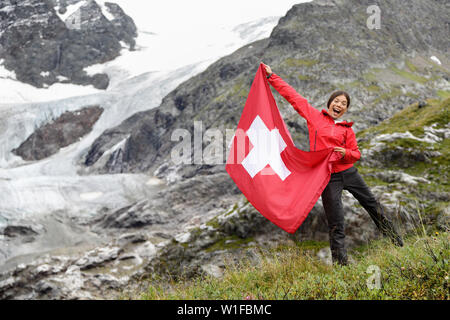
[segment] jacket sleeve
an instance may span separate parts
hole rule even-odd
[[[303,118],[310,122],[314,122],[313,119],[320,115],[320,111],[312,107],[304,97],[299,94],[289,85],[280,77],[273,72],[268,80],[271,85],[275,88],[278,93],[286,99]]]
[[[341,163],[351,164],[354,163],[360,159],[361,155],[361,154],[358,148],[356,137],[354,132],[350,127],[348,131],[347,129],[347,141],[345,147],[346,151],[345,156],[341,159]]]

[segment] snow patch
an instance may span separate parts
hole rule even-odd
[[[105,68],[105,64],[99,63],[100,64],[95,64],[84,68],[83,70],[90,76],[94,76],[94,75],[99,73],[103,73],[103,69]]]
[[[4,59],[0,59],[0,78],[16,80],[16,75],[15,71],[11,71],[7,69],[2,65],[4,61]],[[3,90],[3,86],[1,86],[2,88]]]
[[[431,56],[430,59],[437,63],[439,65],[441,65],[441,61],[435,56]]]
[[[107,20],[111,21],[115,19],[114,15],[110,12],[108,7],[104,3],[108,1],[97,1],[97,2],[101,8],[103,14]]]
[[[58,12],[60,8],[61,7],[57,6],[54,8],[56,12],[56,13],[63,22],[66,22],[66,19],[76,12],[83,6],[87,3],[87,0],[86,0],[70,5],[69,4],[66,8],[66,12],[62,14]]]
[[[103,194],[103,192],[89,192],[87,193],[82,193],[80,194],[80,198],[87,201],[94,200],[102,196]]]
[[[149,185],[154,186],[163,184],[164,182],[160,179],[153,177],[149,179],[146,183],[146,185]]]
[[[1,93],[0,110],[1,108],[1,104],[24,103],[33,102],[45,102],[79,96],[86,96],[88,95],[102,92],[102,90],[96,89],[92,85],[86,86],[70,84],[66,84],[56,83],[44,89],[42,88],[37,88],[31,85],[17,81],[16,78],[15,72],[6,70],[10,74],[2,73],[2,66],[0,66],[0,86],[2,89]]]
[[[279,17],[271,17],[257,20],[235,26],[210,26],[202,28],[192,26],[175,30],[166,30],[156,34],[145,31],[150,29],[138,29],[138,36],[136,40],[136,50],[129,52],[129,45],[121,41],[122,50],[119,57],[103,64],[96,64],[83,69],[89,75],[100,73],[106,73],[110,78],[110,86],[108,90],[114,89],[114,84],[141,75],[146,72],[162,72],[167,73],[179,68],[191,65],[201,66],[196,73],[204,70],[212,63],[222,57],[231,53],[249,43],[269,36]]]
[[[111,154],[117,150],[118,149],[124,147],[124,146],[126,142],[130,136],[130,134],[125,138],[123,139],[111,148],[104,153],[105,154]]]
[[[94,165],[97,166],[102,166],[106,164],[110,157],[116,150],[121,149],[123,150],[124,147],[126,142],[130,136],[130,134],[125,137],[125,138],[121,140],[112,147],[104,152]]]

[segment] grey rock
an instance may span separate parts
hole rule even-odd
[[[98,106],[89,106],[76,111],[68,111],[52,121],[38,128],[22,143],[16,148],[11,151],[25,160],[40,160],[48,157],[56,153],[62,148],[79,141],[79,139],[89,133],[103,112],[102,108]]]
[[[120,246],[125,246],[129,244],[134,244],[141,243],[146,241],[146,237],[144,234],[140,233],[131,233],[129,234],[124,234],[120,236],[117,240],[118,244],[122,245]]]
[[[121,249],[117,247],[110,248],[101,248],[97,250],[91,251],[87,253],[80,259],[74,264],[82,270],[90,269],[98,266],[115,259],[120,255]]]
[[[87,66],[112,60],[118,56],[122,48],[120,41],[127,43],[130,49],[134,49],[137,30],[131,18],[127,16],[119,6],[111,3],[106,5],[114,18],[111,22],[104,16],[101,9],[95,1],[89,0],[70,16],[67,21],[62,21],[55,10],[55,5],[60,4],[59,14],[65,12],[67,4],[76,4],[81,1],[43,0],[5,0],[0,2],[0,56],[6,69],[15,72],[17,80],[39,87],[45,87],[58,82],[91,85],[99,89],[107,89],[109,82],[107,75],[101,74],[90,76],[83,70]]]
[[[27,236],[33,236],[39,234],[30,226],[26,226],[18,225],[20,226],[11,225],[7,225],[2,232],[2,234],[8,237]]]
[[[223,276],[223,270],[219,266],[211,264],[208,264],[201,266],[201,270],[207,274],[215,278],[222,278]]]
[[[329,247],[328,247],[320,249],[317,253],[317,256],[319,259],[320,260],[327,265],[332,265],[332,260],[331,251]]]
[[[98,218],[96,220],[98,227],[102,229],[115,228],[125,229],[132,228],[140,228],[144,226],[150,225],[161,224],[164,222],[162,215],[158,211],[148,207],[148,201],[144,200],[111,212],[109,212]]]
[[[438,216],[436,220],[436,225],[439,230],[447,232],[450,230],[450,206],[447,206]]]

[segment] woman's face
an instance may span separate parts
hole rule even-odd
[[[348,102],[345,96],[344,95],[340,95],[335,98],[330,104],[329,108],[328,109],[328,114],[335,120],[341,117],[347,110],[347,106]]]

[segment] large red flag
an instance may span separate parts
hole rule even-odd
[[[296,148],[284,122],[280,114],[266,78],[265,69],[261,63],[254,80],[235,134],[233,138],[226,166],[226,170],[239,188],[249,201],[262,215],[287,232],[294,233],[306,218],[329,181],[331,172],[331,163],[333,155],[333,147],[315,152],[306,152]]]

